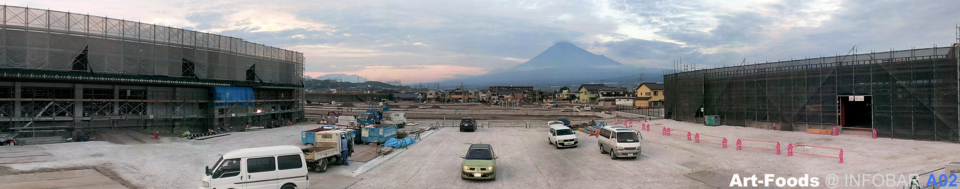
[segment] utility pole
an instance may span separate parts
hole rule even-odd
[[[466,101],[466,96],[465,89],[463,85],[463,82],[460,82],[461,84],[460,88],[461,92],[461,103],[467,102]]]

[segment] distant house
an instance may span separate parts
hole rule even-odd
[[[578,93],[569,89],[564,89],[554,95],[555,96],[555,100],[559,101],[569,99],[578,99],[578,97],[579,93]]]
[[[627,106],[631,107],[635,105],[635,101],[639,98],[638,97],[626,96],[616,96],[614,97],[599,97],[598,100],[598,106]]]
[[[489,86],[489,91],[495,93],[502,91],[515,91],[519,90],[534,91],[534,87],[532,86]]]
[[[425,99],[428,101],[434,101],[436,100],[438,96],[436,91],[432,90],[428,90],[425,94]]]
[[[449,95],[447,91],[446,90],[438,89],[436,93],[436,95],[437,95],[435,100],[439,102],[447,102],[451,99],[449,99]]]
[[[602,84],[583,84],[578,88],[579,98],[579,102],[582,103],[595,103],[597,102],[598,94],[599,93],[601,89],[606,88],[606,86]]]
[[[598,96],[601,97],[621,97],[626,96],[626,89],[617,87],[605,87],[598,90]]]
[[[486,102],[490,101],[491,93],[489,90],[479,90],[478,93],[478,101],[485,102]]]
[[[450,102],[473,102],[476,98],[476,96],[473,96],[477,93],[475,91],[468,89],[462,89],[458,88],[453,90],[452,89],[449,93],[448,91],[449,95]]]
[[[638,100],[635,102],[635,106],[643,108],[650,107],[662,107],[664,100],[664,92],[663,94],[664,89],[663,84],[655,83],[643,83],[635,89],[636,91],[637,97],[643,98],[647,98],[643,100]]]

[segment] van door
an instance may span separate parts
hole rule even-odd
[[[304,188],[307,186],[306,181],[306,177],[308,173],[304,159],[301,154],[291,154],[289,155],[285,155],[277,156],[278,174],[278,185],[282,186],[283,184],[290,183],[294,183],[300,188]]]
[[[244,188],[249,189],[272,189],[279,188],[277,178],[276,164],[275,157],[270,156],[268,157],[244,158],[243,164],[244,163],[246,178],[243,178]]]
[[[242,188],[241,171],[241,159],[229,159],[225,160],[217,167],[215,167],[213,173],[212,171],[210,186],[214,188],[233,188],[237,189]]]

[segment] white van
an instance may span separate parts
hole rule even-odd
[[[304,159],[304,155],[299,147],[289,146],[277,146],[241,149],[228,152],[222,155],[220,159],[211,167],[206,167],[205,175],[202,180],[200,189],[220,188],[225,189],[229,188],[240,189],[274,189],[279,188],[284,189],[309,188],[308,167]]]
[[[578,140],[573,130],[568,127],[562,125],[562,121],[559,125],[553,124],[555,125],[550,125],[548,139],[550,143],[554,145],[558,149],[562,147],[576,147],[578,143]]]
[[[638,137],[638,131],[633,130],[622,126],[610,126],[606,127],[602,127],[599,132],[598,143],[602,155],[609,153],[612,160],[613,159],[624,157],[635,158],[639,156],[641,152],[641,148]]]

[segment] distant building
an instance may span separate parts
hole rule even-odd
[[[436,101],[436,100],[438,97],[437,92],[433,90],[428,90],[425,95],[426,100],[429,101]]]
[[[489,86],[489,91],[493,93],[496,93],[500,91],[514,91],[519,90],[534,91],[534,87],[532,86]]]
[[[639,100],[635,101],[635,106],[644,108],[649,107],[662,107],[664,99],[664,88],[663,84],[653,83],[643,83],[635,89],[637,97],[641,97],[641,98],[645,97],[647,99]]]
[[[414,101],[422,97],[421,96],[420,94],[409,94],[399,93],[395,93],[394,92],[393,97],[395,100],[406,101]]]
[[[617,96],[613,97],[599,97],[598,100],[598,106],[630,106],[630,107],[634,106],[635,102],[639,97],[625,96]]]
[[[579,102],[582,103],[595,103],[597,102],[598,94],[599,93],[601,89],[605,88],[606,86],[602,84],[583,84],[578,88],[579,96]]]

